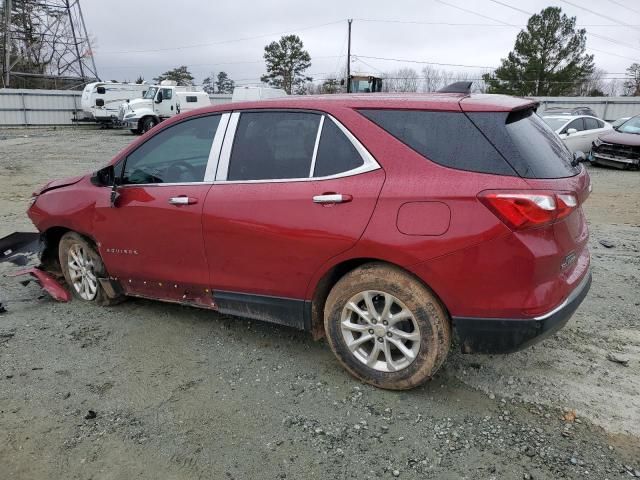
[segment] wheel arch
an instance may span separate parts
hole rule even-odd
[[[450,320],[451,316],[446,305],[431,285],[428,284],[414,273],[406,268],[390,261],[376,258],[366,257],[348,259],[334,265],[325,272],[312,290],[310,314],[310,322],[311,332],[315,340],[321,339],[325,336],[324,325],[324,309],[327,298],[331,290],[340,279],[350,272],[367,264],[373,263],[386,265],[400,270],[410,276],[423,285],[435,296],[442,306]]]
[[[100,251],[98,249],[97,242],[88,234],[63,226],[52,226],[40,234],[43,241],[43,249],[41,253],[41,260],[43,268],[47,271],[59,272],[61,268],[60,266],[58,254],[58,249],[61,238],[68,232],[74,232],[81,235],[96,247],[96,251]]]

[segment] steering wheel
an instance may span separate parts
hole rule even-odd
[[[194,166],[187,162],[183,160],[179,160],[172,163],[167,169],[165,175],[170,182],[176,181],[174,177],[182,177],[186,171],[190,177],[189,181],[197,181],[199,174],[198,170]],[[183,181],[182,178],[178,181]]]

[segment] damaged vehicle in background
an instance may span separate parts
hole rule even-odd
[[[94,173],[50,183],[35,193],[28,214],[45,241],[41,267],[62,277],[77,299],[109,306],[129,296],[157,299],[309,330],[315,338],[325,337],[341,364],[356,378],[382,388],[409,389],[432,377],[445,360],[454,334],[464,353],[508,353],[527,347],[563,327],[586,296],[591,280],[587,225],[582,208],[591,188],[589,175],[536,113],[536,102],[504,96],[468,94],[469,86],[431,95],[297,97],[214,106],[170,118],[131,144],[105,167]]]
[[[608,123],[595,117],[582,115],[577,116],[569,115],[548,115],[546,111],[542,118],[560,137],[569,150],[573,153],[580,152],[589,152],[592,144],[599,136],[613,130],[613,127]]]
[[[624,169],[640,167],[640,115],[630,118],[620,125],[614,128],[614,131],[600,136],[593,141],[591,152],[591,163]]]

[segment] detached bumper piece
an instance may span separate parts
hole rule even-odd
[[[33,277],[40,286],[55,300],[61,302],[69,302],[71,299],[71,293],[63,287],[52,275],[35,267],[33,267],[8,274],[8,276],[13,277],[25,275],[29,275]]]
[[[458,317],[453,317],[453,324],[455,332],[460,342],[462,353],[477,353],[498,354],[509,353],[524,349],[555,333],[565,325],[586,296],[590,288],[592,279],[591,273],[589,272],[561,305],[545,315],[531,319],[497,319]]]

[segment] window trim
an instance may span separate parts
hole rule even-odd
[[[233,112],[226,132],[214,184],[235,184],[301,182],[329,180],[352,176],[380,169],[380,165],[364,146],[344,125],[331,115],[325,112],[309,110],[285,109],[254,109]],[[242,180],[227,180],[231,154],[239,119],[242,113],[257,113],[260,112],[314,113],[321,116],[319,127],[313,154],[309,177],[274,179]],[[352,144],[363,160],[363,164],[356,168],[328,176],[314,177],[315,163],[325,117],[330,119],[342,132]]]
[[[220,155],[220,150],[229,118],[231,114],[230,112],[214,112],[190,117],[160,130],[146,141],[139,145],[122,159],[123,164],[121,178],[123,177],[129,157],[149,141],[168,129],[191,120],[207,117],[221,116],[217,127],[209,154],[205,171],[205,176],[203,181],[194,182],[156,183],[132,184],[119,184],[117,188],[128,188],[167,187],[197,185],[209,185],[213,184],[213,180],[207,180],[207,175],[212,164],[214,175]],[[215,143],[218,139],[218,144]]]

